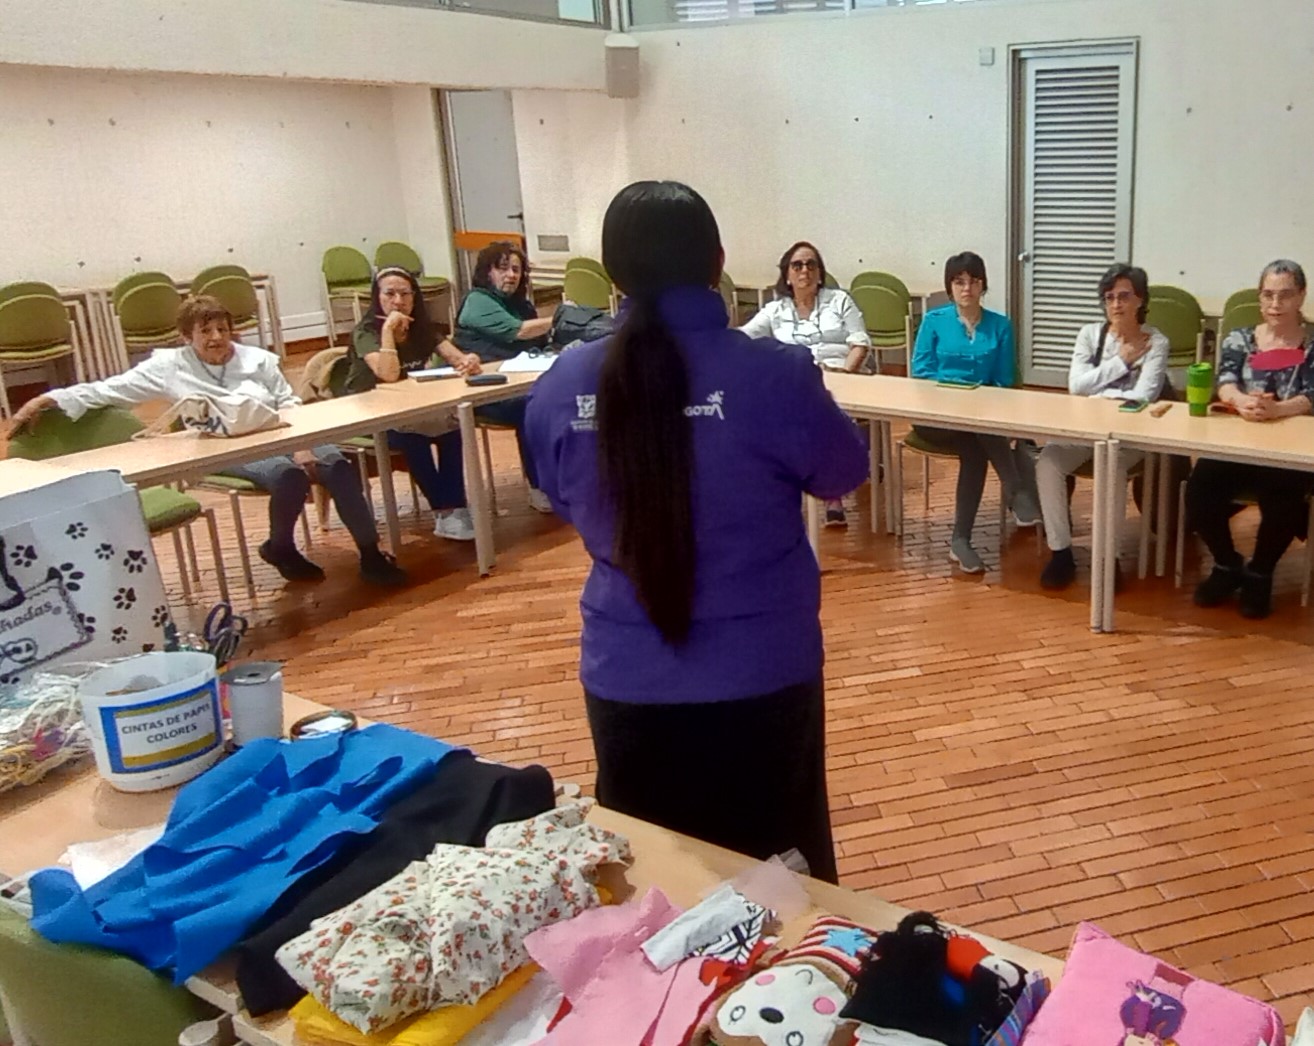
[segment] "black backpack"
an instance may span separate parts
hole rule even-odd
[[[554,351],[559,351],[579,342],[591,342],[608,336],[614,332],[614,319],[606,310],[569,303],[562,303],[555,312],[550,333],[550,348]]]

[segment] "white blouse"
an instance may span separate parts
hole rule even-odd
[[[810,316],[800,317],[793,297],[781,297],[769,303],[739,329],[753,338],[770,337],[782,342],[810,346],[816,363],[826,367],[842,369],[852,346],[871,346],[863,315],[853,298],[843,289],[821,288]]]

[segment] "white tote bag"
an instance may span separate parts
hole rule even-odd
[[[277,410],[251,397],[233,394],[214,395],[203,393],[195,393],[180,399],[148,426],[134,434],[134,440],[168,433],[177,422],[186,430],[204,435],[223,437],[236,437],[285,425]]]
[[[33,671],[68,661],[106,660],[170,646],[176,634],[137,492],[115,471],[100,471],[71,476],[45,486],[0,499],[0,688],[29,679]]]

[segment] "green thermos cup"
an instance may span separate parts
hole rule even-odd
[[[1187,371],[1186,394],[1190,416],[1205,416],[1208,412],[1208,407],[1213,395],[1214,376],[1213,365],[1209,362],[1198,362],[1190,366]]]

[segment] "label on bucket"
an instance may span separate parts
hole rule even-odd
[[[193,690],[142,703],[99,708],[111,772],[126,774],[158,771],[191,760],[217,747],[221,742],[216,686],[213,680]]]

